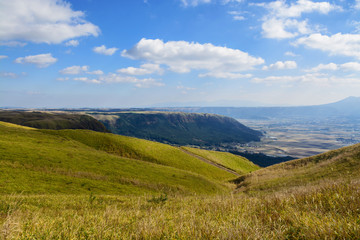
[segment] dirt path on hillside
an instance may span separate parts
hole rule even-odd
[[[241,175],[234,171],[221,165],[211,161],[207,159],[195,154],[180,147],[178,148],[183,152],[196,158],[204,162],[212,165],[223,170],[224,170],[237,176],[241,176]]]

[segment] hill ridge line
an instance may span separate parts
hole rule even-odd
[[[232,170],[221,165],[211,161],[203,157],[193,153],[187,150],[180,147],[178,147],[178,149],[185,153],[198,159],[204,162],[212,165],[216,167],[226,171],[240,177],[241,175],[238,173]]]

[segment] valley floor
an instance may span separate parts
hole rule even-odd
[[[145,195],[141,197],[133,197],[102,195],[0,195],[0,239],[7,239],[360,239],[360,181],[350,181],[324,182],[318,185],[289,189],[272,193],[238,193],[230,195],[204,196],[200,195],[196,196]]]
[[[358,122],[352,121],[333,120],[317,122],[317,121],[286,119],[260,120],[238,119],[241,123],[252,128],[266,133],[260,142],[255,142],[238,146],[239,151],[259,152],[271,156],[290,156],[296,158],[302,158],[312,156],[332,150],[358,143],[360,142],[360,134],[359,132],[360,126]]]

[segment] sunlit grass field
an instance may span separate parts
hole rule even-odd
[[[259,167],[250,161],[243,157],[235,155],[230,153],[224,152],[212,151],[194,148],[188,147],[182,147],[186,150],[202,157],[225,167],[236,171],[237,173],[242,174],[248,173],[257,170],[261,168]]]
[[[330,182],[310,187],[300,187],[291,191],[279,192],[266,195],[249,195],[245,194],[208,196],[186,196],[146,195],[139,197],[112,196],[106,195],[4,195],[0,197],[0,232],[2,239],[359,239],[360,233],[360,182]]]
[[[296,160],[261,169],[246,160],[230,154],[186,148],[194,153],[245,175],[239,177],[208,164],[172,146],[131,138],[83,130],[39,130],[0,122],[0,239],[360,239],[360,144],[308,158]]]

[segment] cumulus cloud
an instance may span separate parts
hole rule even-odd
[[[264,66],[263,69],[264,70],[270,70],[268,69],[275,70],[289,69],[293,69],[297,68],[297,63],[294,61],[287,61],[283,62],[281,61],[277,61],[277,62],[268,66]]]
[[[330,63],[328,64],[320,64],[317,66],[311,69],[310,71],[315,72],[317,72],[325,70],[331,70],[333,71],[338,70],[338,65],[334,63]]]
[[[68,67],[59,71],[62,74],[75,75],[83,73],[87,71],[88,71],[89,67],[87,66],[72,66]]]
[[[119,49],[117,48],[106,48],[106,46],[104,45],[100,45],[102,46],[94,47],[93,50],[94,52],[99,54],[108,55],[112,55]]]
[[[26,64],[26,63],[31,64],[35,64],[37,67],[42,68],[48,67],[48,66],[57,62],[57,59],[53,57],[51,53],[46,53],[48,54],[31,55],[33,56],[20,57],[15,60],[15,63]]]
[[[252,69],[257,65],[263,64],[264,60],[259,57],[257,58],[250,55],[237,49],[215,46],[209,43],[204,44],[182,41],[174,41],[164,42],[159,39],[141,39],[132,49],[122,51],[122,56],[133,59],[142,60],[155,64],[160,64],[168,66],[170,70],[179,73],[186,73],[192,70],[204,70],[210,73],[236,73]]]
[[[294,57],[297,56],[296,54],[290,51],[286,51],[288,52],[284,52],[286,53],[283,55],[288,56]]]
[[[83,36],[98,36],[100,31],[98,27],[84,19],[85,15],[84,12],[78,11],[73,11],[70,4],[63,0],[12,0],[10,1],[2,0],[0,10],[1,21],[0,22],[0,40],[5,41],[17,40],[24,41],[29,41],[39,43],[57,44],[70,39]]]
[[[71,40],[67,42],[64,44],[67,46],[77,47],[79,45],[79,41],[77,40]]]
[[[320,64],[317,66],[307,71],[313,72],[328,71],[334,71],[338,70],[349,71],[359,72],[360,70],[360,63],[358,62],[346,62],[348,63],[338,64],[333,63],[325,64]]]
[[[358,62],[349,62],[347,63],[342,64],[341,63],[340,68],[345,70],[348,71],[360,71],[360,63]]]
[[[0,60],[3,59],[8,58],[8,56],[4,55],[0,55]]]
[[[299,0],[291,4],[287,4],[285,0],[279,0],[268,3],[256,4],[259,6],[261,6],[267,9],[269,13],[262,19],[263,21],[262,27],[264,38],[274,38],[278,39],[291,38],[295,37],[301,34],[308,34],[312,32],[312,30],[307,21],[308,20],[298,20],[302,15],[304,13],[308,13],[317,12],[321,14],[327,14],[331,11],[341,8],[328,2],[315,2],[308,0]]]
[[[309,48],[317,49],[322,51],[327,52],[331,55],[341,55],[345,56],[354,57],[360,59],[360,34],[346,34],[338,33],[330,36],[319,34],[321,33],[316,33],[309,36],[303,37],[297,40],[294,44],[295,46],[299,45],[303,45]]]
[[[140,68],[129,67],[127,68],[118,69],[117,72],[120,73],[131,75],[143,75],[152,74],[154,73],[161,74],[163,73],[163,69],[161,68],[159,64],[154,64],[148,63],[140,66]]]
[[[86,77],[77,77],[72,79],[75,81],[79,81],[83,82],[90,83],[100,84],[101,82],[97,79],[93,79]]]

